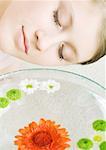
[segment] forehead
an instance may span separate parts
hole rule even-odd
[[[70,33],[69,38],[72,37],[73,42],[76,47],[78,55],[78,61],[81,62],[91,59],[95,54],[97,50],[98,46],[99,34],[101,27],[102,19],[102,15],[101,11],[98,6],[98,4],[94,4],[93,0],[87,0],[85,1],[67,1],[66,4],[68,8],[71,7],[72,9],[73,24],[72,29]]]

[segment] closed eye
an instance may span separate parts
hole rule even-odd
[[[53,11],[53,17],[54,21],[57,26],[62,27],[59,21],[58,12],[58,10],[54,10],[56,11]]]
[[[76,49],[71,43],[65,42],[66,43],[62,42],[59,46],[58,53],[60,60],[64,60],[63,59],[66,61],[70,62],[75,61],[78,57],[78,55]]]
[[[63,52],[64,46],[63,42],[59,47],[58,52],[59,57],[61,60],[64,59]]]

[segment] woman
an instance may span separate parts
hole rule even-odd
[[[3,1],[1,4],[2,12],[1,10],[0,29],[0,50],[14,56],[29,62],[42,65],[55,65],[78,64],[88,64],[96,61],[102,57],[106,54],[106,33],[105,35],[106,29],[105,14],[104,12],[105,8],[103,0],[97,1],[99,0],[81,0],[77,1],[77,0],[62,1],[58,0],[54,1],[50,0],[46,1],[39,1],[35,0],[33,1],[25,0],[21,1],[13,0],[11,1],[6,1],[4,9],[3,8]]]

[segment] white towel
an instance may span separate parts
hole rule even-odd
[[[18,70],[32,68],[37,67],[37,65],[26,62],[23,60],[17,58],[9,55],[10,54],[3,53],[1,50],[0,52],[0,74],[1,74],[13,71],[17,71]]]
[[[0,53],[0,74],[5,73],[16,70],[19,68],[20,68],[22,62],[16,58],[7,54],[2,52],[1,50]]]

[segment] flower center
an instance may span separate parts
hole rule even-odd
[[[49,133],[44,131],[39,131],[41,132],[37,132],[33,137],[33,141],[37,146],[42,147],[49,145],[52,143],[52,139],[50,134]]]
[[[26,88],[32,88],[34,87],[30,84],[26,85]]]
[[[49,85],[49,87],[51,90],[54,86],[53,85]]]

